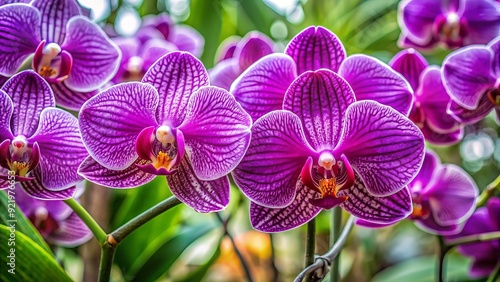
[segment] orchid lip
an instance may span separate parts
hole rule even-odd
[[[14,172],[15,181],[27,181],[33,179],[27,175],[38,166],[40,159],[40,153],[37,142],[30,147],[25,137],[20,135],[14,138],[12,141],[7,139],[0,144],[0,166]],[[9,177],[4,175],[0,175],[0,179],[8,179]]]
[[[41,76],[45,78],[48,82],[53,83],[58,83],[63,81],[69,76],[73,64],[73,60],[71,55],[67,52],[63,50],[57,43],[48,43],[47,45],[45,40],[38,45],[33,60],[33,69]]]

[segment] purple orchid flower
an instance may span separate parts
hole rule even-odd
[[[317,27],[311,26],[304,30],[292,39],[286,48],[285,54],[276,53],[265,56],[248,68],[232,85],[230,91],[241,105],[252,117],[254,121],[270,111],[282,109],[284,96],[289,86],[296,77],[304,72],[323,68],[331,70],[337,73],[347,81],[354,92],[357,100],[373,100],[392,107],[403,114],[408,115],[411,107],[413,98],[411,86],[401,75],[377,59],[364,55],[353,55],[347,58],[345,50],[339,39],[331,32],[321,26]]]
[[[470,276],[474,278],[480,278],[485,277],[491,274],[500,261],[500,240],[492,240],[475,243],[465,244],[458,246],[458,251],[465,256],[473,257],[474,261],[469,272]],[[478,208],[466,223],[461,233],[457,235],[449,237],[450,239],[465,236],[491,232],[500,231],[500,198],[491,198],[485,207]]]
[[[447,113],[447,108],[451,100],[442,83],[440,67],[434,66],[429,66],[427,62],[423,56],[413,49],[406,49],[396,54],[389,64],[395,70],[402,74],[409,82],[414,92],[414,99],[412,108],[409,117],[414,123],[418,125],[427,141],[436,145],[449,145],[454,144],[461,140],[463,136],[463,130],[460,123]]]
[[[0,189],[8,188],[9,175],[14,174],[15,180],[19,182],[27,194],[35,198],[44,199],[66,199],[71,197],[75,191],[74,185],[84,179],[77,174],[78,167],[88,155],[80,137],[77,120],[74,116],[60,109],[55,108],[54,96],[48,83],[34,71],[26,70],[10,78],[0,90],[0,180]]]
[[[27,194],[17,185],[15,190],[16,202],[22,211],[37,229],[47,242],[60,246],[67,247],[75,247],[84,243],[91,239],[93,235],[85,224],[63,201],[59,200],[48,201],[35,199]],[[81,182],[76,189],[75,199],[80,196],[84,189],[83,182]]]
[[[460,122],[466,124],[472,124],[477,122],[486,116],[494,109],[496,113],[498,123],[500,124],[500,36],[487,45],[479,45],[469,46],[455,51],[446,57],[443,63],[443,68],[442,75],[443,83],[453,102],[449,104],[448,112]]]
[[[119,50],[104,33],[101,28],[82,15],[82,10],[75,0],[34,0],[29,5],[23,4],[9,4],[0,7],[0,60],[3,62],[0,67],[0,75],[9,76],[13,75],[30,55],[34,54],[32,63],[33,69],[51,84],[58,105],[70,109],[79,109],[86,100],[96,94],[95,90],[107,83],[116,73],[121,54]]]
[[[222,43],[218,51],[220,60],[214,68],[209,72],[210,76],[211,84],[229,90],[232,84],[236,79],[239,76],[256,61],[266,55],[274,53],[274,43],[268,36],[256,31],[252,31],[240,40],[236,41],[235,37],[228,38],[227,41]]]
[[[399,7],[399,14],[398,19],[402,32],[400,44],[405,47],[412,47],[424,49],[430,49],[434,47],[439,43],[443,44],[447,48],[455,48],[473,44],[485,44],[497,36],[500,32],[500,5],[494,1],[488,0],[403,0]]]
[[[174,24],[167,14],[164,13],[159,15],[149,15],[142,18],[143,22],[136,35],[136,36],[143,44],[147,41],[154,38],[165,40],[172,44],[177,48],[175,50],[188,52],[199,58],[203,52],[204,44],[204,39],[201,34],[190,26],[179,24]]]
[[[148,40],[143,44],[140,40],[134,37],[128,38],[123,38],[119,37],[113,39],[122,52],[122,55],[119,68],[112,81],[116,83],[131,81],[141,81],[144,75],[153,64],[155,62],[164,55],[172,51],[178,50],[176,46],[166,40],[153,38]]]
[[[79,173],[91,181],[109,187],[118,188],[137,187],[150,181],[157,175],[165,175],[172,193],[183,202],[200,212],[207,212],[221,210],[229,203],[229,182],[226,175],[241,161],[250,141],[251,119],[228,91],[217,87],[209,86],[207,72],[202,63],[189,53],[174,51],[159,59],[144,76],[142,82],[133,82],[118,84],[97,95],[84,104],[79,116],[80,128],[84,142],[91,156],[79,167]]]
[[[247,153],[233,173],[236,184],[251,201],[250,214],[251,223],[255,229],[266,232],[280,232],[300,226],[315,217],[321,210],[340,206],[355,216],[377,223],[390,223],[405,218],[412,210],[410,194],[406,186],[419,171],[424,155],[424,139],[419,129],[409,119],[392,108],[373,101],[355,101],[355,96],[348,82],[332,71],[325,69],[306,71],[295,79],[288,89],[284,99],[284,110],[273,111],[259,118],[252,127],[252,139]]]
[[[445,236],[456,234],[461,232],[465,222],[472,214],[476,207],[476,201],[479,191],[475,183],[468,173],[456,165],[450,164],[441,164],[438,156],[433,151],[427,150],[422,167],[418,174],[410,183],[408,187],[412,197],[413,211],[407,218],[414,221],[417,226],[423,230],[430,233]],[[385,227],[392,224],[378,224],[363,220],[358,219],[356,223],[361,226],[373,228]]]

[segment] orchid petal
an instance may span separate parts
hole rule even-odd
[[[191,165],[185,157],[177,168],[176,172],[166,176],[168,184],[172,193],[180,200],[198,212],[202,212],[202,213],[219,211],[224,209],[229,204],[229,193],[230,191],[229,180],[226,176],[210,181],[203,181],[197,178],[195,173]]]
[[[475,209],[476,198],[479,194],[477,186],[471,177],[462,169],[456,165],[446,164],[436,171],[436,181],[421,192],[423,196],[428,197],[432,213],[437,223],[441,225],[448,225],[460,223],[469,218]]]
[[[145,72],[159,59],[166,54],[172,51],[176,51],[177,47],[173,44],[167,41],[162,40],[158,39],[151,39],[146,42],[143,46],[140,54],[143,60],[143,68]]]
[[[231,87],[231,92],[242,106],[252,117],[254,121],[265,114],[274,110],[282,109],[284,96],[288,87],[297,76],[295,63],[289,55],[279,54],[272,54],[262,58],[250,67],[235,81]]]
[[[139,159],[135,160],[130,166],[122,170],[111,170],[101,165],[89,155],[82,163],[78,169],[78,173],[88,180],[97,184],[112,188],[131,188],[140,186],[152,181],[155,177],[155,175],[144,172],[139,169],[137,165],[144,165],[148,163],[148,161]]]
[[[98,94],[100,92],[97,90],[86,92],[76,91],[69,88],[64,81],[60,83],[54,83],[50,85],[54,93],[55,99],[57,105],[65,108],[71,110],[78,111],[86,101]]]
[[[307,140],[316,151],[320,151],[324,149],[333,149],[339,140],[346,110],[355,100],[353,91],[346,81],[334,72],[326,69],[322,69],[317,71],[309,71],[302,74],[294,80],[286,92],[283,105],[283,109],[292,111],[301,119]]]
[[[308,200],[318,193],[300,184],[298,184],[299,188],[292,203],[283,208],[272,208],[261,206],[253,202],[250,205],[250,219],[253,228],[260,231],[269,233],[276,232],[281,232],[293,229],[306,223],[319,214],[322,209],[318,207],[311,205]]]
[[[238,62],[236,59],[231,58],[218,63],[215,67],[209,71],[210,81],[211,85],[220,87],[229,91],[232,83],[240,76],[241,72],[239,71]]]
[[[10,139],[13,138],[10,127],[10,124],[14,106],[11,99],[10,98],[7,93],[0,89],[0,140]]]
[[[493,110],[494,106],[489,99],[486,93],[482,95],[479,101],[477,108],[470,110],[461,106],[457,102],[452,101],[448,104],[447,113],[454,117],[458,122],[465,124],[473,124],[481,120],[489,114]]]
[[[348,196],[347,200],[341,204],[341,207],[353,215],[361,219],[380,224],[390,224],[406,218],[412,211],[412,200],[408,188],[406,187],[389,196],[383,197],[377,197],[372,195],[363,182],[360,176],[356,173],[355,175],[356,179],[355,183],[351,188],[344,190],[340,190],[338,196]]]
[[[395,55],[392,59],[389,64],[393,69],[401,74],[410,84],[413,90],[417,90],[419,83],[419,79],[420,75],[423,71],[428,65],[426,59],[418,52],[412,48],[401,51]]]
[[[437,223],[433,216],[429,216],[428,218],[420,220],[414,220],[415,225],[419,228],[423,230],[428,233],[443,236],[447,236],[454,235],[458,233],[462,230],[463,226],[463,224],[453,224],[444,226]]]
[[[460,127],[456,130],[451,132],[445,133],[440,133],[435,131],[426,123],[422,126],[424,127],[420,128],[422,133],[427,141],[431,144],[438,146],[452,145],[457,143],[462,139],[464,135],[464,131],[462,127]]]
[[[24,191],[31,197],[42,200],[63,200],[67,199],[72,198],[76,191],[76,187],[72,186],[66,189],[55,191],[46,189],[42,183],[42,172],[39,166],[33,170],[29,175],[35,178],[33,180],[20,182],[20,184]]]
[[[66,37],[67,32],[69,33],[72,31],[67,31],[67,25],[70,19],[81,14],[77,1],[71,0],[35,0],[30,4],[39,10],[41,15],[41,25],[40,29],[41,33],[41,37],[49,42],[54,42],[60,45]]]
[[[420,169],[424,155],[424,139],[419,129],[408,119],[393,109],[373,101],[357,101],[347,109],[343,133],[335,152],[346,156],[352,166],[362,179],[369,193],[375,196],[388,196],[402,189],[413,179]]]
[[[467,0],[463,2],[463,12],[462,17],[467,20],[467,35],[464,39],[464,45],[477,44],[486,44],[500,34],[500,8],[496,1],[480,0]]]
[[[235,50],[234,57],[239,59],[238,60],[240,70],[245,70],[251,65],[262,57],[267,55],[273,53],[273,44],[272,40],[265,35],[257,31],[250,32],[244,37],[241,40],[238,44]]]
[[[297,180],[300,176],[300,172],[308,157],[315,154],[313,150],[307,143],[299,118],[291,112],[280,110],[266,114],[255,122],[252,128],[252,136],[249,148],[245,156],[233,172],[233,177],[237,185],[245,195],[257,204],[270,207],[285,207],[293,201],[295,195]]]
[[[237,45],[238,43],[241,39],[241,37],[234,35],[225,39],[220,43],[215,56],[215,64],[218,64],[223,61],[234,57],[234,53]]]
[[[13,75],[18,69],[26,58],[35,51],[40,41],[40,33],[38,29],[40,22],[40,13],[35,9],[28,5],[22,4],[17,4],[13,5],[0,6],[0,75],[9,76]]]
[[[121,56],[119,48],[111,41],[100,27],[83,16],[78,16],[70,19],[68,23],[68,34],[61,48],[70,53],[73,59],[73,64],[71,73],[65,81],[66,85],[73,90],[86,92],[97,89],[107,83],[116,73],[118,69]]]
[[[214,180],[230,173],[242,159],[247,149],[250,142],[250,130],[252,122],[250,117],[236,101],[230,93],[220,88],[211,86],[201,88],[191,96],[187,109],[186,119],[178,129],[183,133],[185,139],[185,143],[193,170],[200,180]]]
[[[439,158],[435,152],[430,150],[426,150],[423,161],[422,166],[418,173],[408,186],[412,194],[417,193],[421,193],[426,186],[430,184],[433,177],[435,171],[441,166],[441,162]]]
[[[10,97],[14,106],[11,121],[11,128],[12,132],[15,136],[20,135],[24,135],[26,138],[32,136],[37,129],[41,113],[46,108],[55,106],[54,96],[47,82],[40,76],[33,71],[29,70],[26,70],[14,76],[7,81],[2,88]]]
[[[489,48],[481,46],[471,46],[456,51],[447,56],[443,62],[443,68],[442,73],[443,83],[447,91],[453,100],[461,106],[469,110],[472,110],[478,107],[482,95],[489,89],[494,87],[496,79],[492,72],[493,60],[493,53]]]
[[[136,82],[129,82],[116,85],[109,88],[91,99],[84,104],[79,116],[79,123],[83,141],[90,154],[100,164],[110,169],[118,170],[122,170],[130,166],[137,158],[137,154],[135,145],[136,139],[139,134],[144,128],[157,125],[154,117],[154,113],[158,104],[158,95],[155,89],[151,86],[147,84]]]
[[[497,198],[490,198],[486,205],[488,212],[490,216],[490,220],[493,224],[496,229],[500,231],[500,198],[496,197]]]
[[[197,57],[199,57],[202,55],[204,46],[205,45],[205,41],[203,37],[198,31],[191,27],[186,25],[177,24],[174,27],[171,34],[168,39],[171,42],[176,45],[179,50],[188,52],[192,54]]]
[[[346,56],[345,50],[341,42],[337,36],[330,31],[320,26],[316,27],[312,26],[305,29],[291,40],[286,48],[285,53],[292,57],[297,66],[297,73],[300,74],[306,71],[313,71],[322,68],[326,68],[337,72],[342,62]]]
[[[47,240],[59,246],[67,247],[69,248],[78,246],[90,240],[93,236],[92,232],[76,213],[72,213],[69,217],[63,220],[58,222],[59,226],[57,230],[46,236]]]
[[[197,90],[201,87],[209,85],[208,74],[202,63],[191,54],[184,52],[175,51],[169,53],[161,58],[152,66],[144,76],[142,82],[151,84],[158,90],[159,96],[159,100],[158,107],[156,111],[156,117],[159,124],[169,123],[168,126],[176,127],[180,125],[184,119],[187,112],[186,108],[190,97]]]
[[[431,40],[433,35],[433,25],[437,16],[442,14],[442,1],[428,0],[418,0],[420,1],[405,0],[400,3],[398,13],[399,11],[398,20],[402,29],[402,33],[418,44],[424,44]]]
[[[47,189],[54,190],[62,190],[74,185],[83,180],[77,173],[78,167],[88,154],[82,142],[79,132],[77,119],[69,113],[59,109],[53,108],[49,108],[42,111],[40,118],[40,123],[36,133],[27,142],[32,143],[37,142],[40,150],[41,159],[40,159],[42,182]]]
[[[404,77],[389,67],[389,66],[375,58],[364,55],[352,55],[345,60],[340,67],[339,71],[339,75],[343,77],[349,84],[354,92],[357,100],[373,100],[393,108],[404,115],[408,115],[412,106],[413,92],[409,83],[404,78]]]

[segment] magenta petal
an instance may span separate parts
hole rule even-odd
[[[9,139],[13,138],[11,131],[10,124],[14,106],[11,99],[10,98],[7,93],[0,89],[0,140],[4,141],[5,139]]]
[[[193,169],[188,160],[185,158],[179,165],[177,170],[174,174],[166,176],[168,184],[172,193],[181,201],[195,210],[202,213],[219,211],[225,209],[229,202],[229,193],[230,191],[229,180],[226,175],[216,180],[208,181],[203,181],[197,178]]]
[[[498,263],[495,259],[486,259],[482,260],[480,259],[476,259],[473,263],[470,269],[469,274],[472,278],[483,278],[489,276],[495,269]],[[490,252],[490,253],[496,251],[492,248]],[[493,258],[494,254],[492,254]]]
[[[324,149],[332,149],[337,143],[340,137],[346,110],[355,100],[353,91],[347,82],[341,77],[332,71],[326,69],[322,69],[317,71],[309,71],[302,74],[294,80],[288,89],[285,95],[283,106],[284,110],[289,110],[298,115],[302,122],[306,137],[309,143],[315,150],[320,151]]]
[[[159,124],[169,123],[169,126],[176,127],[180,125],[184,119],[187,112],[186,108],[190,97],[197,90],[201,87],[209,85],[208,74],[202,63],[191,54],[184,52],[175,51],[169,53],[161,58],[152,66],[144,76],[142,82],[151,84],[158,90],[159,96],[159,100],[158,107],[156,111],[156,117]]]
[[[11,130],[14,135],[24,135],[25,137],[29,137],[33,135],[37,128],[42,110],[48,107],[54,107],[55,105],[54,97],[48,83],[40,76],[33,71],[27,70],[13,76],[6,82],[2,88],[10,97],[14,106],[11,123]]]
[[[238,59],[238,62],[240,70],[245,70],[251,65],[262,57],[267,55],[273,53],[273,44],[272,40],[265,35],[257,31],[250,32],[244,37],[241,40],[238,44],[235,50],[234,57]]]
[[[415,91],[416,100],[419,104],[424,116],[426,122],[432,130],[441,133],[447,133],[458,130],[460,127],[460,123],[451,116],[447,114],[447,107],[451,99],[450,98],[443,85],[441,78],[441,72],[438,66],[431,66],[424,70],[420,78],[420,87]]]
[[[286,48],[285,53],[291,56],[296,63],[297,67],[297,73],[300,74],[306,71],[317,70],[321,68],[326,68],[337,72],[342,62],[346,56],[345,50],[341,42],[335,34],[323,27],[319,26],[318,27],[312,26],[305,29],[291,40]]]
[[[465,108],[461,106],[456,102],[452,101],[448,104],[447,113],[454,117],[458,122],[465,124],[473,124],[481,120],[489,114],[493,110],[494,106],[489,99],[486,93],[481,96],[478,106],[475,109],[471,110]]]
[[[79,116],[79,122],[82,138],[90,154],[98,162],[109,169],[122,170],[128,167],[137,159],[137,155],[135,142],[138,135],[144,128],[157,125],[154,117],[154,113],[158,104],[158,95],[156,90],[150,85],[138,82],[130,82],[116,85],[111,87],[94,97],[84,104]]]
[[[61,47],[70,53],[73,59],[73,63],[72,70],[69,76],[65,81],[66,85],[70,88],[77,91],[89,91],[94,90],[102,86],[106,83],[114,76],[118,69],[121,56],[119,48],[111,41],[100,27],[83,16],[78,16],[70,19],[68,23],[68,34],[64,42]]]
[[[42,200],[63,200],[71,198],[74,196],[77,187],[73,186],[69,187],[69,188],[57,191],[48,190],[42,183],[42,173],[40,167],[36,167],[31,173],[30,176],[34,177],[34,180],[19,182],[24,191],[31,197]]]
[[[171,35],[169,35],[168,41],[169,41],[176,45],[179,50],[188,52],[192,54],[197,57],[200,57],[203,52],[205,42],[203,36],[196,30],[189,26],[177,24],[173,29]]]
[[[394,193],[402,189],[413,179],[420,169],[424,155],[424,139],[418,127],[405,117],[391,108],[372,101],[357,101],[347,109],[343,133],[335,151],[339,154],[345,154],[350,163],[366,185],[366,189],[375,196],[386,196]]]
[[[255,122],[252,128],[252,136],[249,148],[245,156],[233,173],[233,177],[237,185],[247,197],[260,205],[271,207],[285,207],[293,201],[296,190],[297,181],[300,177],[301,171],[308,157],[315,154],[313,150],[307,143],[299,118],[291,112],[282,110],[272,112],[263,116]]]
[[[49,42],[54,42],[60,45],[66,37],[66,32],[70,33],[72,31],[67,31],[67,25],[70,19],[81,14],[77,1],[71,0],[35,0],[30,4],[39,10],[41,14],[41,37]]]
[[[71,89],[66,86],[65,82],[60,83],[55,83],[50,85],[54,93],[55,99],[57,105],[65,108],[71,110],[78,111],[86,101],[98,94],[100,92],[97,90],[87,92],[75,91]]]
[[[254,121],[270,111],[282,109],[284,96],[288,87],[297,76],[295,63],[289,55],[279,54],[272,54],[262,58],[246,70],[234,83],[231,88],[231,92],[242,106],[252,117]]]
[[[223,61],[234,57],[234,53],[237,45],[238,43],[241,39],[241,37],[234,35],[223,40],[220,44],[216,52],[215,59],[215,64],[218,64]]]
[[[408,188],[406,187],[389,196],[383,197],[378,197],[374,196],[370,193],[359,175],[355,173],[356,177],[356,182],[351,188],[339,191],[339,196],[348,196],[347,200],[340,206],[353,215],[361,219],[380,224],[390,224],[403,219],[412,213],[412,200]]]
[[[500,27],[500,7],[497,1],[479,0],[468,0],[463,2],[463,12],[462,16],[467,20],[467,35],[464,39],[464,45],[477,44],[486,44],[499,35]]]
[[[209,71],[210,80],[210,84],[214,86],[220,87],[229,91],[233,82],[239,77],[241,73],[239,69],[237,59],[231,58],[218,63],[214,68]]]
[[[41,157],[40,161],[42,182],[45,187],[52,190],[62,190],[74,185],[83,180],[77,173],[77,168],[88,155],[87,151],[83,145],[79,131],[77,119],[71,114],[60,109],[53,108],[49,108],[44,110],[41,114],[39,126],[36,132],[28,141],[30,143],[37,142],[40,149],[40,153]]]
[[[111,170],[101,165],[90,156],[83,161],[78,170],[78,173],[88,180],[97,184],[112,188],[131,188],[140,186],[152,181],[155,177],[155,175],[144,172],[138,168],[136,164],[140,165],[144,165],[148,163],[147,161],[138,159],[133,162],[130,166],[122,170]]]
[[[385,224],[378,223],[374,223],[369,221],[357,218],[356,217],[355,223],[356,225],[361,226],[367,228],[384,228],[393,225],[393,223]]]
[[[404,78],[404,77],[389,67],[389,66],[375,58],[364,55],[352,55],[345,60],[340,67],[339,71],[339,75],[343,77],[349,84],[352,88],[355,94],[356,100],[373,100],[393,108],[404,115],[408,115],[412,106],[413,96],[413,92],[411,86]]]
[[[38,28],[40,24],[40,13],[35,9],[27,5],[20,4],[0,6],[0,75],[9,76],[13,75],[18,69],[26,58],[35,51],[40,41],[40,33]]]
[[[458,233],[462,230],[463,226],[463,224],[456,224],[446,225],[444,226],[439,224],[435,221],[433,216],[429,216],[429,217],[423,220],[414,220],[415,225],[426,232],[437,235],[446,236],[454,235]]]
[[[422,191],[422,196],[428,197],[431,210],[436,222],[441,225],[448,225],[460,223],[467,219],[475,209],[476,203],[476,198],[479,194],[477,186],[471,177],[462,169],[456,165],[448,164],[443,166],[435,172],[435,182]]]
[[[296,185],[299,187],[293,200],[289,205],[283,208],[272,208],[261,206],[253,202],[250,205],[250,220],[253,228],[260,231],[269,233],[276,232],[281,232],[296,228],[306,223],[319,214],[322,209],[318,207],[311,205],[308,200],[313,198],[317,193],[301,184],[300,182]]]
[[[156,61],[169,52],[177,50],[177,47],[173,44],[167,41],[159,39],[150,39],[143,45],[141,50],[140,55],[143,60],[143,69],[145,73]]]
[[[490,220],[493,224],[496,229],[500,231],[500,198],[496,197],[497,198],[490,198],[486,206],[489,214],[490,216]]]
[[[447,146],[455,144],[462,140],[464,135],[464,131],[462,127],[461,127],[454,131],[447,133],[440,133],[435,131],[426,123],[424,123],[423,127],[420,128],[422,133],[427,141],[431,144],[438,146]]]
[[[421,193],[422,189],[426,188],[427,185],[431,183],[431,179],[433,178],[433,175],[437,168],[441,165],[441,161],[435,152],[431,150],[426,150],[422,166],[418,173],[408,186],[412,194],[417,193]]]
[[[481,98],[487,90],[495,86],[496,79],[492,72],[493,62],[493,53],[489,48],[480,46],[473,46],[460,49],[447,56],[443,62],[443,68],[442,73],[444,85],[452,99],[461,106],[469,110],[472,110],[478,107]]]
[[[184,135],[186,149],[194,172],[199,180],[214,180],[226,175],[231,172],[242,159],[250,143],[252,119],[236,101],[230,93],[223,89],[211,86],[201,88],[191,96],[187,109],[186,119],[178,128]]]
[[[414,91],[417,89],[419,84],[419,77],[422,72],[428,65],[427,61],[422,55],[412,48],[401,51],[395,55],[392,59],[389,64],[394,70],[398,72],[406,78]]]
[[[59,246],[67,247],[69,248],[78,246],[90,240],[93,236],[91,231],[79,217],[76,213],[72,213],[69,217],[63,220],[58,222],[59,228],[50,234],[46,235],[46,239],[50,242]]]
[[[398,20],[403,33],[413,41],[419,44],[424,44],[430,41],[433,35],[433,25],[437,16],[442,14],[442,6],[443,1],[429,0],[421,0],[417,1],[405,0],[400,3],[399,10]]]

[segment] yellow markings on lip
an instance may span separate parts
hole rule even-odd
[[[15,161],[13,162],[8,164],[11,170],[15,172],[16,175],[24,177],[28,173],[29,167],[28,163],[24,162],[21,162]]]
[[[170,164],[172,160],[168,154],[160,151],[156,157],[156,160],[153,162],[153,166],[157,169],[161,168],[162,167],[167,169],[168,171],[170,168]]]
[[[319,189],[321,192],[323,198],[326,196],[331,196],[336,197],[336,193],[337,193],[336,189],[337,187],[336,178],[330,178],[326,179],[324,178],[319,181]]]
[[[45,66],[41,67],[38,73],[43,77],[49,77],[56,74],[56,71],[49,66]]]

